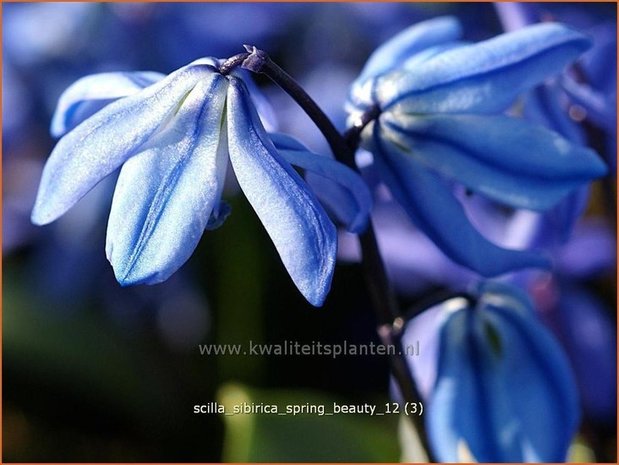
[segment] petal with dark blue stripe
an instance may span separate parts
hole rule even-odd
[[[108,225],[106,254],[113,267],[118,281],[123,285],[144,283],[152,284],[164,281],[182,265],[192,254],[213,213],[217,213],[227,165],[225,138],[222,129],[227,82],[221,75],[212,74],[199,82],[185,99],[166,129],[149,142],[149,148],[127,161],[122,169],[117,183]]]
[[[520,119],[501,116],[457,115],[436,115],[420,116],[387,113],[381,116],[381,139],[392,146],[404,156],[416,161],[419,165],[437,171],[449,179],[456,180],[472,190],[513,207],[546,211],[575,189],[606,173],[607,169],[600,157],[591,149],[572,143],[558,134]]]
[[[590,40],[582,34],[562,25],[554,23],[545,23],[501,35],[482,42],[445,51],[426,61],[416,69],[397,70],[380,78],[376,88],[377,100],[382,108],[413,113],[459,113],[464,112],[489,113],[501,111],[507,108],[521,92],[541,82],[546,78],[560,72],[591,45]]]
[[[439,176],[411,157],[406,155],[389,143],[381,140],[379,133],[375,126],[373,143],[379,155],[374,158],[382,178],[413,221],[447,256],[457,263],[472,269],[485,276],[493,276],[528,267],[545,267],[549,265],[547,259],[532,251],[504,249],[490,242],[476,230],[467,217],[462,206],[455,198],[451,190]]]

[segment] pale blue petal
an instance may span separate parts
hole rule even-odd
[[[590,46],[590,40],[580,33],[556,23],[545,23],[501,35],[479,43],[449,50],[430,59],[416,69],[394,71],[378,79],[376,90],[376,101],[383,108],[414,113],[459,112],[478,112],[489,113],[501,111],[508,107],[521,92],[539,83],[548,77],[559,72]]]
[[[228,99],[228,128],[230,159],[239,184],[270,236],[287,270],[298,289],[312,305],[321,306],[330,288],[336,256],[336,229],[314,196],[297,173],[278,153],[261,124],[242,81],[233,77],[229,88]]]
[[[463,32],[457,18],[446,16],[432,19],[418,23],[406,29],[379,47],[371,54],[359,76],[352,85],[350,99],[355,104],[368,103],[374,84],[371,80],[400,66],[405,60],[427,48],[447,42],[458,40]]]
[[[420,22],[402,31],[376,49],[369,57],[358,79],[363,80],[383,74],[396,68],[404,61],[415,54],[436,45],[458,40],[462,34],[462,29],[458,20],[454,17],[444,16]]]
[[[504,296],[495,292],[481,295],[478,307],[459,310],[453,313],[442,330],[437,380],[427,417],[428,433],[440,462],[469,461],[461,452],[467,449],[475,460],[481,462],[561,462],[565,460],[571,440],[577,428],[579,414],[575,383],[566,358],[558,344],[544,327],[535,319],[527,301],[520,300],[516,294],[511,293]]]
[[[299,142],[292,138],[283,134],[270,134],[271,139],[281,155],[288,163],[308,171],[306,180],[322,203],[345,225],[348,231],[355,233],[363,232],[367,224],[372,205],[371,195],[366,185],[359,175],[344,165],[327,156],[322,156],[311,152]]]
[[[196,247],[213,212],[217,212],[226,172],[227,158],[225,135],[220,135],[226,95],[227,81],[222,75],[211,74],[199,82],[186,98],[166,129],[149,144],[150,148],[129,159],[123,166],[117,183],[108,225],[106,254],[114,269],[117,280],[123,285],[144,283],[154,284],[165,280],[187,261]]]
[[[378,170],[394,196],[403,207],[416,225],[452,260],[477,272],[484,276],[493,276],[528,267],[545,267],[549,265],[546,259],[535,252],[505,249],[490,242],[475,229],[468,219],[461,204],[456,199],[440,177],[412,158],[403,154],[389,144],[382,143],[375,125],[374,136],[374,144],[378,154],[375,158]]]
[[[451,298],[423,311],[406,322],[401,340],[404,348],[419,345],[419,354],[407,355],[406,360],[414,377],[420,394],[425,402],[430,401],[436,380],[438,365],[440,338],[441,329],[454,311],[468,308],[468,301],[462,297]]]
[[[420,116],[395,115],[388,112],[381,116],[382,138],[391,142],[405,156],[440,173],[447,178],[458,181],[474,191],[513,207],[540,210],[549,209],[576,188],[606,173],[607,169],[602,160],[590,149],[572,143],[555,133],[521,119],[502,116],[456,115]]]
[[[60,137],[111,102],[119,98],[134,94],[164,78],[164,74],[153,72],[110,72],[91,75],[81,78],[66,89],[60,97],[52,119],[51,128],[51,134],[55,137]]]
[[[269,136],[274,145],[277,150],[284,150],[306,152],[310,152],[310,150],[302,143],[297,139],[293,137],[283,133],[269,133]]]
[[[135,94],[118,100],[110,104],[60,139],[46,163],[31,219],[36,224],[43,225],[53,221],[62,215],[101,180],[116,169],[129,158],[137,153],[145,142],[164,125],[178,107],[179,103],[197,83],[211,73],[213,69],[206,67],[193,67],[181,69],[155,84]]]
[[[219,59],[212,57],[203,57],[198,59],[197,59],[188,64],[187,67],[200,66],[206,65],[218,70],[220,66],[224,60]]]
[[[332,218],[337,219],[337,224],[341,224],[349,232],[356,234],[363,232],[366,228],[368,223],[371,206],[371,197],[369,193],[363,194],[356,188],[345,187],[336,181],[309,171],[305,174],[305,180]],[[292,163],[285,152],[282,152],[282,156]]]
[[[235,68],[231,74],[241,79],[245,83],[255,107],[260,117],[261,121],[267,132],[271,132],[276,131],[279,125],[277,116],[272,106],[267,98],[261,90],[256,84],[250,72],[244,69],[239,68]]]
[[[417,68],[436,56],[447,51],[470,44],[470,42],[458,41],[456,42],[451,42],[428,48],[412,56],[401,63],[400,68],[407,70],[415,71]]]

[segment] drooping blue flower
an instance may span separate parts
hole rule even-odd
[[[265,227],[294,283],[310,303],[317,306],[322,304],[330,287],[336,252],[336,229],[314,195],[290,163],[340,182],[345,189],[363,190],[364,185],[354,172],[326,157],[320,157],[297,147],[289,163],[286,151],[278,151],[263,127],[244,83],[234,72],[224,76],[219,70],[219,60],[207,58],[198,60],[164,77],[154,73],[124,73],[90,76],[79,81],[62,96],[52,129],[59,135],[70,129],[59,141],[46,163],[32,215],[34,224],[47,224],[61,216],[97,183],[122,165],[115,191],[107,229],[106,252],[120,284],[157,283],[165,280],[191,257],[205,229],[220,226],[227,213],[221,195],[228,164],[232,167],[241,188]],[[362,203],[369,195],[351,193],[359,208],[367,213],[369,206]],[[357,220],[352,229],[363,227],[363,218]]]
[[[453,260],[488,277],[517,269],[548,264],[538,253],[502,248],[489,241],[471,224],[461,205],[453,196],[449,183],[456,182],[475,192],[512,207],[542,210],[550,208],[576,188],[606,172],[605,165],[592,150],[573,144],[556,133],[517,118],[499,115],[511,106],[520,94],[560,71],[590,46],[589,40],[580,33],[558,24],[537,25],[472,45],[459,42],[460,27],[454,18],[440,18],[418,24],[400,34],[376,51],[352,87],[349,99],[350,124],[355,124],[362,113],[377,107],[381,115],[362,131],[362,146],[373,152],[376,167],[383,180],[414,222]]]
[[[406,328],[403,340],[404,345],[415,343],[421,327],[433,332],[423,339],[436,338],[436,344],[407,359],[426,399],[425,417],[430,442],[437,459],[442,462],[472,461],[485,462],[564,462],[579,421],[578,399],[574,380],[566,358],[557,342],[536,318],[531,303],[521,291],[504,284],[488,282],[480,285],[474,296],[476,303],[461,297],[448,300],[431,310],[434,314],[419,316],[422,327],[412,320]]]

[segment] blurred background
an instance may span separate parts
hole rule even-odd
[[[225,196],[234,211],[221,229],[207,232],[189,262],[168,281],[160,285],[120,288],[104,255],[105,230],[115,179],[111,175],[58,222],[38,229],[28,221],[43,165],[55,142],[48,133],[52,114],[61,91],[83,75],[106,71],[150,70],[168,73],[201,56],[227,57],[243,51],[242,43],[261,47],[304,86],[341,129],[346,121],[343,109],[349,86],[373,49],[411,23],[450,13],[461,19],[467,40],[480,40],[503,32],[493,4],[372,3],[322,4],[174,4],[22,3],[3,5],[3,232],[3,460],[8,461],[394,461],[400,457],[397,419],[346,416],[289,418],[262,416],[224,417],[193,414],[193,404],[253,402],[304,403],[381,403],[389,400],[388,360],[384,357],[256,357],[200,356],[198,343],[295,342],[378,343],[374,319],[356,255],[354,238],[341,233],[341,264],[337,267],[331,293],[323,309],[312,308],[294,288],[257,217],[232,182]],[[583,401],[584,420],[579,439],[588,459],[615,462],[616,412],[615,182],[607,179],[592,188],[585,216],[577,223],[572,239],[554,246],[556,272],[527,278],[525,285],[538,305],[542,317],[563,343],[577,375]],[[445,290],[461,288],[474,276],[450,262],[408,223],[396,206],[378,204],[380,244],[404,309]],[[595,36],[597,52],[582,63],[590,83],[614,110],[616,94],[616,12],[614,4],[541,4],[537,20],[559,19]],[[307,117],[280,91],[257,79],[276,113],[278,130],[295,135],[316,151],[328,150]],[[588,116],[586,104],[571,102],[564,108],[575,124],[580,124],[587,141],[615,168],[616,119],[606,125]]]

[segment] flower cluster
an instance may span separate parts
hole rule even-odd
[[[441,17],[414,25],[376,49],[351,87],[347,104],[349,132],[344,136],[329,134],[330,123],[305,94],[297,100],[327,137],[336,157],[318,155],[290,136],[265,130],[260,93],[238,67],[261,73],[269,56],[254,48],[227,60],[201,58],[167,75],[153,72],[105,73],[83,77],[61,95],[52,123],[52,133],[61,138],[46,163],[32,214],[33,223],[44,226],[62,216],[99,182],[120,168],[107,228],[106,253],[120,285],[153,284],[166,280],[191,257],[205,231],[221,226],[231,210],[221,197],[230,171],[265,228],[294,284],[312,305],[322,305],[330,289],[337,252],[337,229],[330,215],[353,234],[364,234],[373,201],[368,185],[384,184],[412,221],[452,262],[442,269],[451,271],[454,263],[468,269],[465,279],[497,276],[527,268],[548,268],[551,261],[537,250],[505,248],[485,236],[468,214],[462,198],[474,197],[479,211],[496,218],[497,204],[517,223],[523,211],[560,212],[563,233],[568,234],[587,197],[587,183],[607,173],[607,164],[565,122],[565,115],[555,118],[556,101],[544,99],[558,88],[578,101],[585,90],[568,79],[555,80],[592,45],[589,37],[558,23],[538,24],[477,43],[463,42],[461,26],[454,17]],[[568,362],[558,344],[534,316],[533,305],[525,294],[504,283],[482,282],[471,292],[444,301],[407,323],[402,341],[427,335],[422,358],[407,360],[428,404],[426,424],[433,452],[441,461],[563,461],[579,421],[577,392]],[[371,153],[369,171],[378,182],[366,182],[351,168],[337,161],[350,159],[359,146]],[[532,120],[553,122],[550,129],[527,120],[536,104],[544,109]],[[529,222],[532,236],[543,234],[543,220]],[[545,246],[542,240],[512,241],[521,246]],[[290,82],[281,69],[275,83]],[[359,242],[366,245],[374,240],[372,231]],[[382,271],[378,250],[371,258]],[[375,287],[388,287],[382,274]],[[399,240],[391,254],[401,255]]]

